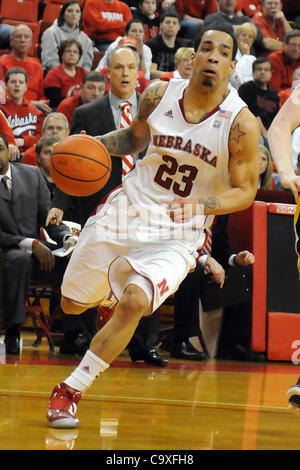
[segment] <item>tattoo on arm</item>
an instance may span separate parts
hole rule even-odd
[[[106,146],[111,155],[118,156],[126,155],[135,153],[141,150],[141,141],[143,140],[141,135],[137,135],[137,131],[134,132],[131,125],[129,128],[116,130],[102,136],[95,137]],[[161,81],[160,83],[155,83],[149,86],[144,92],[140,100],[139,105],[138,113],[135,119],[143,126],[150,114],[160,101],[164,93],[167,84],[165,81],[162,85]],[[151,136],[147,134],[145,138],[147,140]],[[144,144],[148,143],[143,141]]]
[[[234,126],[236,127],[232,127],[230,133],[229,141],[234,141],[238,144],[240,144],[240,140],[245,134],[246,136],[246,132],[241,131],[240,128],[240,123],[238,123]]]
[[[215,197],[209,197],[207,198],[200,198],[199,203],[203,205],[205,211],[209,209],[216,209],[216,208],[221,206],[220,201]]]
[[[135,153],[135,139],[130,127],[125,129],[116,130],[102,136],[95,137],[106,146],[110,154],[116,156],[129,155],[127,154]]]
[[[165,86],[160,83],[155,83],[149,86],[144,92],[139,104],[138,118],[141,120],[147,119],[148,117],[160,101],[163,95],[165,90]]]

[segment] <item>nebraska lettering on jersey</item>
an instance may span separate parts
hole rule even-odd
[[[34,130],[36,129],[37,119],[37,115],[33,115],[30,111],[27,116],[21,117],[20,117],[16,114],[13,116],[8,116],[7,119],[9,125],[13,130],[15,136],[20,135],[25,131]]]
[[[123,14],[121,13],[107,11],[109,12],[106,12],[102,11],[101,13],[103,17],[107,20],[112,21],[123,21]]]
[[[217,162],[217,155],[212,156],[211,151],[199,143],[193,143],[191,139],[185,140],[181,137],[177,136],[155,135],[153,137],[153,143],[155,146],[167,148],[172,148],[186,152],[198,157],[212,166],[216,168]]]

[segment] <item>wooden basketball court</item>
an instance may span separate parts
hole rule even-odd
[[[298,378],[300,368],[289,363],[265,363],[261,364],[210,360],[204,363],[170,359],[168,353],[162,353],[170,360],[166,369],[147,366],[143,363],[132,363],[125,351],[91,387],[80,402],[78,414],[80,424],[77,430],[57,430],[49,428],[46,419],[46,413],[49,395],[54,385],[64,379],[79,361],[78,357],[50,353],[46,342],[37,348],[31,346],[33,337],[25,333],[22,355],[18,358],[4,355],[3,336],[0,343],[0,450],[58,450],[62,449],[89,450],[267,450],[279,449],[295,450],[300,448],[300,415],[288,408],[285,396],[287,390]]]

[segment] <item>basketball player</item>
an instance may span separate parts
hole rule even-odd
[[[71,258],[62,286],[62,308],[65,313],[78,314],[103,301],[111,289],[118,301],[114,314],[92,340],[90,347],[80,364],[66,380],[55,387],[50,398],[47,417],[52,427],[68,428],[77,427],[76,409],[79,399],[94,381],[125,348],[133,334],[141,317],[149,315],[173,293],[191,269],[195,268],[195,252],[204,242],[204,227],[211,224],[215,214],[223,214],[245,209],[253,202],[258,186],[258,155],[259,131],[256,120],[239,97],[228,90],[228,80],[234,69],[237,44],[231,27],[220,27],[205,31],[197,43],[196,53],[193,58],[193,71],[190,81],[180,80],[153,83],[144,92],[140,100],[138,113],[129,128],[114,131],[97,138],[105,144],[111,154],[120,156],[138,152],[148,146],[146,155],[124,179],[122,186],[111,193],[107,200],[87,222]]]
[[[300,125],[300,85],[298,85],[275,117],[268,131],[268,140],[272,155],[274,160],[283,186],[292,190],[297,204],[294,220],[295,233],[296,237],[296,252],[298,256],[298,268],[300,273],[300,198],[298,193],[300,192],[300,175],[296,173],[292,163],[292,157],[291,134],[296,127]],[[300,377],[296,385],[288,389],[287,394],[287,398],[291,406],[300,408]]]

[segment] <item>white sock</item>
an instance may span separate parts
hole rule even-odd
[[[85,354],[82,360],[76,369],[72,373],[64,382],[69,386],[79,391],[84,392],[91,386],[95,379],[107,369],[109,365],[91,351],[89,349]]]

